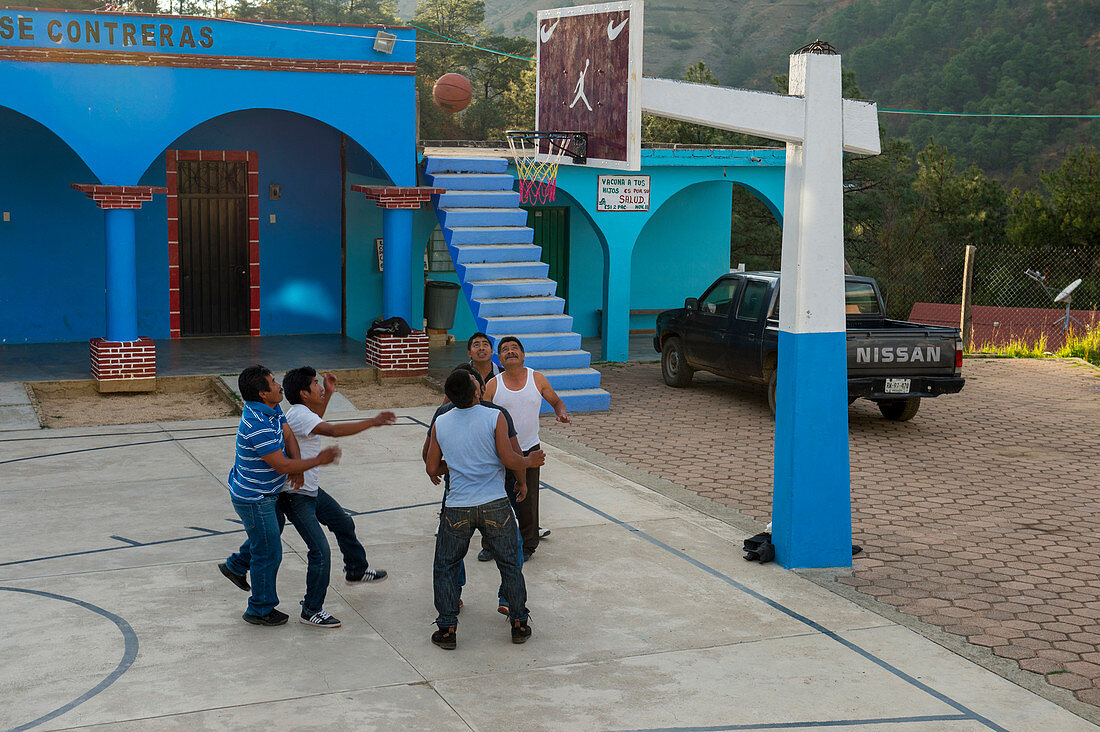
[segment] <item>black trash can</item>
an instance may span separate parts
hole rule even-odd
[[[453,328],[459,292],[461,288],[459,284],[447,281],[427,280],[425,284],[425,304],[424,309],[428,328],[435,330],[446,331]]]

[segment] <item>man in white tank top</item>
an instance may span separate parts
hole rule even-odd
[[[520,445],[525,455],[540,448],[539,431],[539,416],[543,399],[547,401],[553,409],[559,422],[570,423],[565,404],[556,393],[544,375],[525,366],[525,350],[517,337],[507,336],[498,341],[498,358],[504,370],[487,384],[484,398],[506,409],[512,417]],[[528,560],[539,544],[539,467],[526,470],[527,499],[517,505],[517,516],[523,541],[524,560]]]

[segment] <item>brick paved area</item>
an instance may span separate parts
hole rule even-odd
[[[968,359],[963,371],[969,382],[961,394],[926,400],[913,422],[886,422],[873,404],[862,399],[849,408],[854,539],[866,550],[855,559],[853,575],[838,580],[923,621],[936,625],[1044,677],[1049,684],[1073,691],[1080,700],[1100,707],[1100,371],[1075,363],[1044,360]],[[658,364],[602,365],[603,386],[613,394],[610,413],[578,415],[570,427],[543,417],[543,429],[560,432],[622,462],[641,468],[766,523],[771,513],[773,428],[763,389],[698,373],[690,389],[674,389],[663,385]]]

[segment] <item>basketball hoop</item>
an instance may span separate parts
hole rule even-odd
[[[587,134],[582,132],[555,132],[510,130],[505,132],[511,152],[516,164],[521,203],[541,205],[554,200],[556,192],[556,180],[559,163],[564,155],[569,155],[574,164],[586,164]]]

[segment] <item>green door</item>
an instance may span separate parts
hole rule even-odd
[[[549,264],[549,277],[557,283],[556,295],[567,300],[568,284],[568,267],[569,239],[568,235],[569,207],[541,207],[523,207],[528,213],[527,226],[534,230],[533,244],[542,247],[541,260]]]

